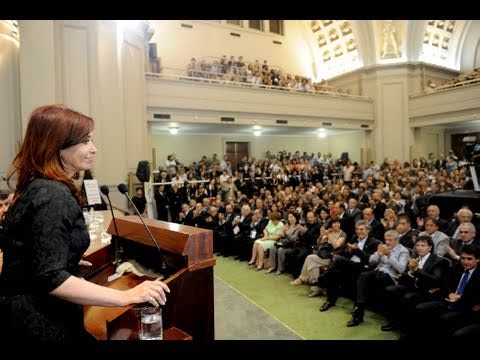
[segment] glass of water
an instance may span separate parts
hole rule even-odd
[[[141,312],[140,340],[162,340],[163,338],[162,308],[158,307],[145,307]]]

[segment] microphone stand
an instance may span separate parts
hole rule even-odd
[[[166,271],[167,269],[161,248],[159,247],[158,243],[148,227],[145,223],[142,217],[134,203],[127,191],[123,192],[120,188],[119,184],[119,189],[127,198],[129,202],[132,206],[136,214],[140,219],[147,231],[149,235],[149,236],[154,243],[157,248],[157,249],[160,254],[161,263],[161,267],[164,277],[166,277],[167,276]]]
[[[119,234],[115,216],[114,213],[113,208],[110,197],[109,196],[109,190],[107,186],[102,186],[101,188],[101,192],[106,196],[109,203],[109,205],[116,234],[116,238],[114,242],[114,260],[113,264],[116,265],[120,263],[121,261],[121,254],[122,252],[119,245]]]

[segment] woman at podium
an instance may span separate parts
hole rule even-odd
[[[11,340],[25,342],[40,340],[56,342],[86,341],[93,339],[84,328],[82,305],[117,306],[146,302],[156,305],[165,303],[168,287],[160,281],[146,281],[133,288],[123,291],[100,286],[79,278],[79,262],[89,245],[89,239],[81,209],[82,197],[73,182],[83,170],[91,170],[97,149],[92,141],[94,123],[91,118],[61,105],[47,105],[35,109],[31,115],[23,143],[13,162],[9,181],[16,179],[16,188],[13,201],[5,217],[1,238],[4,255],[3,270],[0,277],[0,334],[2,341]]]

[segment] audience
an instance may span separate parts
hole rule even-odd
[[[449,174],[446,161],[431,154],[404,164],[386,159],[381,163],[363,167],[345,158],[335,159],[332,154],[289,152],[284,150],[277,153],[267,152],[263,160],[245,156],[236,166],[227,157],[205,156],[188,167],[175,159],[175,166],[170,155],[168,167],[160,168],[155,180],[168,200],[168,208],[172,221],[212,229],[214,233],[214,249],[219,255],[231,256],[240,261],[250,260],[249,264],[259,270],[269,261],[267,273],[292,275],[291,285],[311,284],[309,296],[319,296],[325,291],[327,298],[320,310],[325,311],[334,306],[341,295],[357,302],[349,327],[362,323],[364,309],[368,307],[386,316],[389,321],[381,330],[388,331],[398,329],[409,336],[413,331],[404,321],[418,322],[413,309],[422,302],[442,299],[446,291],[445,280],[452,270],[450,263],[459,262],[464,247],[476,243],[476,221],[470,208],[442,210],[458,211],[454,219],[441,217],[439,206],[428,202],[432,194],[450,189],[461,188],[467,179],[469,173],[464,165],[459,165]],[[455,324],[458,335],[475,333],[477,322]],[[353,165],[349,183],[344,180],[342,170]],[[164,204],[157,208],[158,218],[165,217]],[[172,185],[168,182],[171,178],[180,180]],[[450,237],[439,230],[440,223]]]

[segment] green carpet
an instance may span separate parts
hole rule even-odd
[[[302,340],[299,336],[286,327],[283,323],[277,320],[230,286],[215,276],[214,283],[215,334],[215,340]]]
[[[380,315],[366,311],[363,323],[356,327],[349,328],[345,325],[351,317],[352,302],[348,299],[340,298],[335,306],[326,312],[320,312],[319,308],[325,300],[325,296],[311,298],[307,296],[309,289],[308,285],[293,286],[289,284],[292,277],[288,274],[277,275],[266,274],[265,270],[257,271],[248,266],[246,262],[241,262],[218,256],[215,268],[215,275],[272,316],[283,323],[300,337],[309,340],[398,340],[398,333],[393,332],[382,332],[379,327],[387,322]]]

